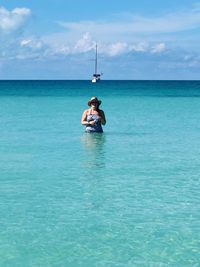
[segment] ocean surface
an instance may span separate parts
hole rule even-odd
[[[96,85],[88,81],[0,81],[0,267],[9,267],[138,267],[196,267],[200,266],[200,81],[102,81]],[[108,120],[103,134],[86,134],[80,122],[83,111],[87,108],[87,102],[92,96],[96,96],[102,100],[102,107]]]

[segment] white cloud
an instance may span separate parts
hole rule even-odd
[[[115,56],[128,52],[129,49],[127,43],[118,42],[110,45],[105,46],[104,49],[104,53],[109,55],[110,56]]]
[[[163,43],[159,43],[160,44],[156,44],[154,47],[153,45],[151,52],[154,53],[160,53],[165,51],[166,49],[166,45]]]
[[[53,57],[57,56],[57,57],[65,55],[65,56],[69,55],[73,55],[82,53],[83,54],[94,50],[96,42],[93,39],[91,35],[87,32],[86,32],[77,40],[73,42],[67,42],[66,34],[59,34],[47,36],[42,38],[43,43],[49,48],[45,51],[45,55],[50,57],[54,56]]]
[[[139,42],[139,43],[131,45],[130,46],[130,51],[142,52],[146,52],[148,50],[149,46],[149,44],[145,42]]]
[[[20,42],[20,46],[23,47],[25,47],[33,49],[41,49],[43,46],[43,44],[41,40],[33,39],[24,39]]]
[[[3,7],[0,7],[0,32],[7,33],[9,33],[18,29],[23,26],[31,14],[31,10],[27,8],[16,8],[11,11],[9,11]]]
[[[22,40],[20,44],[21,46],[25,46],[29,45],[32,41],[31,39],[27,40]]]
[[[91,36],[89,32],[85,33],[81,39],[75,44],[74,51],[75,52],[81,53],[82,52],[87,52],[93,49],[94,49],[95,45],[95,42],[93,41]]]
[[[70,52],[70,48],[68,46],[64,46],[64,45],[60,47],[56,50],[55,49],[55,54],[59,54],[68,55]]]

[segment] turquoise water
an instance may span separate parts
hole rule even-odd
[[[30,266],[111,267],[125,267],[200,266],[200,178],[199,174],[200,158],[200,123],[200,82],[105,81],[95,85],[87,81],[0,81],[0,239],[0,266]],[[102,106],[107,118],[107,124],[104,128],[104,134],[86,134],[80,121],[83,110],[87,108],[87,101],[95,94],[102,100]]]

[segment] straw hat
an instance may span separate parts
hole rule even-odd
[[[88,106],[91,106],[92,101],[93,102],[97,102],[98,104],[99,105],[100,105],[102,101],[100,100],[96,97],[92,97],[88,102]]]

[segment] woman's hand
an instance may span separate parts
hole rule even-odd
[[[90,121],[87,123],[90,125],[95,125],[96,123],[96,121],[94,120]]]

